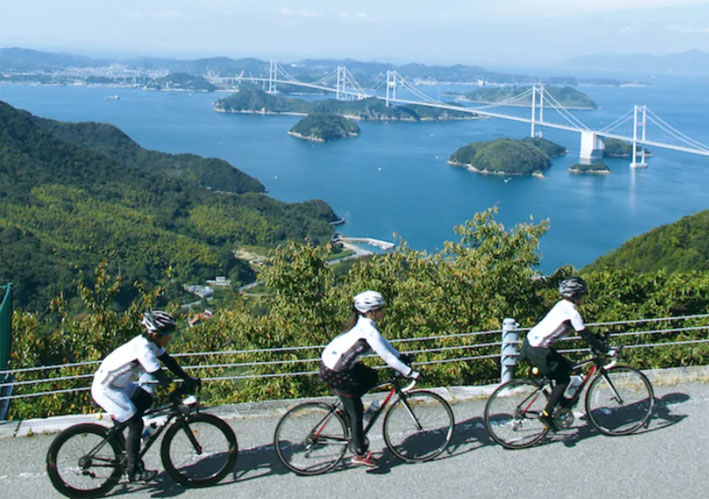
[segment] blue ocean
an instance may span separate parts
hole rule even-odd
[[[634,236],[709,207],[709,157],[652,147],[647,169],[630,169],[628,160],[615,159],[605,160],[613,172],[606,176],[574,175],[566,169],[579,160],[580,134],[544,128],[544,137],[566,146],[569,155],[555,160],[543,178],[483,176],[446,164],[450,154],[469,142],[505,137],[520,138],[530,135],[530,125],[497,119],[412,123],[360,122],[361,136],[317,145],[286,135],[299,116],[269,116],[217,113],[212,110],[213,102],[226,94],[156,92],[121,88],[0,85],[0,100],[40,116],[59,120],[108,122],[120,128],[143,147],[173,153],[189,153],[222,158],[263,182],[270,196],[289,202],[323,198],[348,222],[337,229],[348,236],[407,241],[412,248],[434,251],[442,249],[444,241],[457,239],[452,228],[491,206],[498,206],[498,219],[509,228],[516,223],[549,219],[551,230],[541,239],[541,269],[546,272],[566,263],[580,268]],[[573,111],[574,115],[591,128],[602,128],[637,104],[645,104],[665,121],[703,144],[709,144],[709,81],[671,78],[653,80],[651,86],[629,87],[580,86],[600,107],[592,111]],[[648,139],[679,144],[658,129],[648,125]],[[545,109],[545,119],[562,123],[562,118]],[[628,124],[617,131],[630,136],[633,128]],[[528,109],[513,109],[509,112],[528,116]]]

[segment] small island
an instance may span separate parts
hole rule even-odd
[[[626,159],[632,157],[632,144],[623,140],[611,138],[603,138],[604,147],[603,158],[617,158]],[[645,148],[645,156],[651,156],[651,154],[647,148]],[[638,147],[637,153],[641,154],[641,147]]]
[[[539,137],[529,137],[519,140],[502,138],[484,142],[474,142],[459,149],[449,157],[448,165],[462,166],[471,171],[484,174],[505,175],[532,175],[536,177],[543,177],[543,172],[551,166],[551,159],[562,156],[567,152],[564,147]]]
[[[318,142],[326,142],[335,139],[358,136],[361,130],[356,124],[344,117],[333,113],[312,113],[299,121],[296,125],[292,127],[288,134],[298,138]]]
[[[591,164],[582,164],[578,163],[573,165],[568,168],[569,172],[577,174],[582,174],[605,175],[612,173],[609,167],[605,163],[601,162],[595,162]]]
[[[302,99],[285,97],[269,94],[258,88],[242,88],[236,93],[227,97],[220,99],[213,104],[215,112],[234,113],[279,114],[304,115],[315,113],[332,113],[351,119],[367,121],[404,121],[415,122],[441,120],[467,120],[478,119],[479,115],[469,112],[437,108],[420,105],[394,106],[387,107],[381,99],[373,97],[358,100],[342,101],[331,99],[308,101]]]
[[[510,99],[523,93],[532,88],[523,86],[496,86],[494,87],[481,87],[464,94],[464,99],[472,102],[489,103],[498,103]],[[564,107],[568,109],[597,109],[598,105],[589,96],[584,93],[567,86],[562,87],[556,86],[544,86],[545,94],[549,94]],[[532,103],[532,94],[523,99],[517,99],[511,105],[531,107]],[[552,104],[545,99],[544,108]],[[536,104],[539,105],[539,97],[538,95]]]
[[[204,92],[213,92],[217,87],[204,78],[199,76],[183,73],[171,73],[164,77],[151,80],[145,85],[144,89],[155,90],[183,91]]]

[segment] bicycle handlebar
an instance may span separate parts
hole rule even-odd
[[[412,379],[411,383],[402,389],[402,392],[407,392],[411,390],[416,385],[417,381],[417,379]]]

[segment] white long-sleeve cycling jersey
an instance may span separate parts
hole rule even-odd
[[[583,320],[575,304],[568,300],[564,299],[559,301],[548,313],[541,322],[532,328],[527,335],[527,340],[530,346],[535,347],[543,347],[548,348],[556,341],[568,335],[572,330],[581,331],[585,329]]]
[[[392,368],[407,376],[411,373],[412,369],[399,360],[399,353],[378,331],[373,320],[366,317],[360,316],[355,326],[351,329],[335,337],[324,350],[321,357],[323,362],[327,368],[340,372],[350,370],[361,355],[374,351]]]

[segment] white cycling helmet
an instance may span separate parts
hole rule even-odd
[[[580,298],[588,293],[588,287],[586,282],[583,278],[576,276],[572,276],[560,282],[559,287],[560,294],[565,298],[575,300]]]
[[[158,310],[152,310],[154,311],[147,312],[143,314],[143,318],[141,322],[145,327],[147,333],[156,333],[160,336],[168,336],[176,329],[176,323],[172,317],[166,312]]]
[[[386,303],[382,295],[376,291],[369,290],[358,294],[354,298],[354,306],[357,311],[364,314],[382,308]]]

